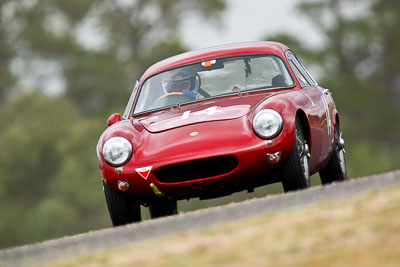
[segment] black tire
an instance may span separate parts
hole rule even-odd
[[[107,185],[103,179],[103,188],[105,195],[107,205],[110,216],[113,226],[117,226],[139,221],[141,220],[140,204],[135,201],[131,196],[120,193],[114,190]]]
[[[163,198],[164,199],[159,199],[154,201],[149,204],[149,208],[151,219],[155,218],[177,214],[177,201]]]
[[[347,170],[345,161],[344,140],[339,133],[339,129],[336,123],[335,132],[335,145],[334,150],[328,163],[325,168],[320,171],[319,172],[322,184],[326,184],[331,183],[335,181],[344,181],[348,179],[347,174]]]
[[[295,128],[295,135],[293,148],[289,156],[286,161],[283,165],[283,169],[282,171],[283,175],[282,182],[283,188],[285,192],[297,190],[306,188],[310,187],[310,176],[308,164],[309,152],[307,143],[303,133],[301,125],[298,119],[296,117]]]

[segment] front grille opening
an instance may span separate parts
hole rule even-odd
[[[235,169],[238,164],[237,158],[233,156],[220,156],[222,157],[217,157],[198,160],[171,165],[159,168],[160,169],[155,170],[155,178],[161,182],[168,183],[172,183],[188,181],[221,175],[229,172]]]

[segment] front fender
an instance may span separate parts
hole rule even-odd
[[[133,123],[129,120],[123,120],[116,123],[106,129],[100,137],[96,148],[97,152],[97,155],[101,169],[105,162],[102,153],[103,147],[106,141],[112,137],[120,136],[126,138],[132,145],[134,152],[141,143],[142,136],[139,130],[134,127]]]
[[[275,140],[282,136],[285,136],[285,141],[288,146],[292,147],[294,143],[294,136],[296,116],[298,109],[294,104],[294,103],[285,97],[283,97],[283,94],[276,94],[260,102],[257,106],[253,111],[249,117],[249,122],[251,126],[253,121],[253,120],[257,113],[264,109],[270,109],[274,110],[280,114],[282,118],[283,122],[283,127],[281,132],[278,136],[273,139]]]

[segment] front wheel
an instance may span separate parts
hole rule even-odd
[[[105,195],[106,201],[110,216],[113,226],[117,226],[134,222],[140,221],[141,217],[140,204],[135,201],[131,196],[123,194],[114,190],[107,185],[103,179],[103,188]]]
[[[309,165],[308,160],[310,156],[309,149],[308,145],[304,136],[300,122],[296,118],[295,127],[295,138],[293,148],[289,156],[286,161],[283,165],[283,173],[282,184],[285,192],[297,190],[306,188],[310,187],[310,178]]]
[[[347,180],[347,170],[345,160],[345,149],[344,140],[342,137],[342,133],[339,134],[339,129],[336,124],[335,131],[335,145],[334,150],[330,159],[326,167],[319,172],[322,184],[326,184],[331,183],[335,181],[342,181]]]
[[[166,199],[162,198],[162,199],[155,200],[149,204],[149,208],[151,219],[155,218],[172,215],[177,214],[177,201],[175,200]]]

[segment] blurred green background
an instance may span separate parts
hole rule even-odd
[[[148,66],[162,59],[191,49],[184,45],[177,30],[187,11],[216,22],[216,28],[219,16],[230,3],[223,0],[126,0],[122,1],[88,0],[0,0],[0,242],[0,249],[111,226],[102,190],[101,179],[95,149],[99,137],[106,127],[106,119],[111,113],[123,111],[134,83]],[[400,1],[394,0],[315,0],[300,2],[296,8],[318,28],[325,40],[319,48],[305,46],[306,32],[295,36],[283,33],[265,37],[266,40],[281,41],[288,45],[311,71],[316,73],[320,85],[331,90],[341,115],[341,126],[346,142],[348,173],[352,178],[400,168],[400,34]],[[281,184],[276,184],[258,189],[253,194],[241,193],[220,199],[204,201],[194,200],[179,202],[179,208],[184,211],[281,192]],[[318,184],[318,175],[313,177],[313,184]],[[355,6],[361,10],[346,12]],[[82,41],[84,36],[92,42]]]

